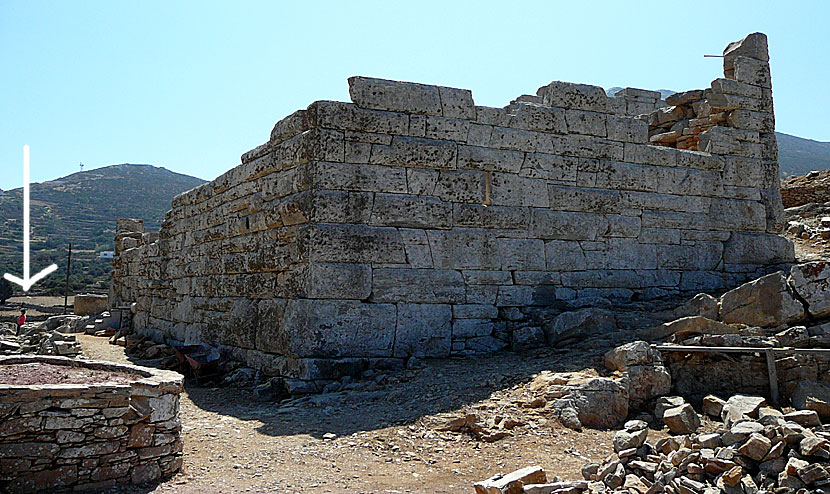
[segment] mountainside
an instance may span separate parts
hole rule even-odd
[[[813,170],[821,170],[830,169],[830,142],[822,142],[798,137],[777,132],[779,151],[779,161],[782,177],[803,175]]]
[[[803,175],[813,170],[821,170],[830,169],[830,142],[822,142],[798,137],[780,132],[776,132],[779,150],[780,175],[784,177]],[[612,96],[624,87],[611,87],[605,91],[608,96]],[[658,90],[664,99],[676,91],[664,89]]]
[[[142,218],[149,230],[157,230],[175,195],[204,183],[203,180],[149,165],[122,164],[75,173],[49,182],[31,184],[31,271],[35,273],[54,262],[60,269],[34,288],[39,292],[62,292],[66,274],[65,268],[68,243],[73,243],[71,287],[79,290],[108,288],[111,260],[97,258],[99,252],[113,250],[113,239],[116,220],[121,217]],[[0,192],[0,273],[20,274],[22,263],[22,188]]]

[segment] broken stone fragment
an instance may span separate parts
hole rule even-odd
[[[767,454],[770,450],[772,446],[771,440],[758,433],[752,433],[744,443],[738,448],[738,452],[742,455],[757,461],[761,461]]]
[[[684,405],[669,409],[664,413],[663,418],[664,422],[672,433],[677,434],[690,434],[696,431],[700,426],[700,418],[690,404]]]
[[[757,418],[759,409],[766,404],[766,400],[762,397],[743,395],[735,395],[729,398],[723,408],[721,418],[726,426],[730,428],[734,425],[744,420]]]
[[[718,397],[713,395],[708,395],[703,399],[703,403],[702,407],[703,413],[711,417],[720,418],[723,408],[726,403],[727,402]]]
[[[547,479],[545,472],[538,466],[529,466],[505,475],[498,474],[486,480],[475,484],[474,487],[476,494],[522,494],[525,485],[546,483]]]
[[[679,396],[664,396],[657,399],[654,410],[654,414],[657,419],[662,420],[664,415],[667,410],[684,405],[686,402],[684,398]]]

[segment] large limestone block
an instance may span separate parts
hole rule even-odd
[[[517,151],[496,149],[487,147],[471,146],[461,145],[458,150],[458,168],[464,168],[505,172],[512,173],[518,173],[522,166],[524,159],[524,153]]]
[[[357,76],[348,78],[350,96],[353,103],[362,108],[396,111],[442,116],[443,112],[439,87],[430,85]]]
[[[609,113],[608,98],[602,87],[559,81],[554,81],[549,84],[538,89],[536,94],[541,97],[545,105],[570,109],[584,110],[605,113]]]
[[[437,230],[428,230],[427,235],[434,265],[438,268],[451,269],[499,269],[501,265],[496,239],[485,230],[457,228],[449,231]]]
[[[409,116],[403,113],[363,109],[353,104],[329,101],[317,101],[308,107],[308,119],[318,126],[337,130],[365,132],[379,134],[386,134],[403,135],[407,134],[409,125]]]
[[[767,36],[763,33],[757,32],[748,35],[744,38],[738,41],[729,43],[723,51],[723,55],[725,59],[733,59],[738,56],[743,56],[752,58],[763,61],[769,61],[768,44]]]
[[[107,295],[91,294],[79,294],[74,296],[74,315],[85,316],[97,315],[105,311],[109,308],[109,300]]]
[[[372,148],[370,163],[378,165],[397,165],[438,169],[454,169],[456,165],[456,158],[457,150],[456,143],[446,140],[419,138],[421,137],[394,136],[390,145],[375,144]]]
[[[436,198],[399,194],[379,194],[375,194],[370,224],[380,226],[391,226],[411,228],[450,228],[452,224],[453,205]]]
[[[807,309],[813,317],[822,318],[830,315],[830,264],[825,261],[816,261],[795,266],[791,269],[789,280],[790,284],[797,294],[807,305]]]
[[[367,264],[339,263],[311,263],[308,267],[308,277],[306,293],[309,298],[332,299],[354,299],[361,300],[369,297],[372,290],[372,273],[371,266]]]
[[[420,357],[445,357],[449,355],[451,347],[452,327],[452,311],[449,305],[435,304],[399,304],[394,349],[394,357],[401,357],[415,356]]]
[[[476,120],[476,110],[471,91],[467,89],[462,89],[440,86],[439,91],[442,113],[444,117],[473,120]]]
[[[567,125],[565,115],[565,111],[561,108],[554,108],[532,104],[517,104],[511,106],[512,115],[510,121],[510,127],[526,130],[533,130],[563,134],[567,133]]]
[[[737,57],[733,62],[735,80],[760,87],[766,90],[761,99],[763,111],[772,112],[772,101],[771,94],[768,92],[771,87],[771,80],[770,67],[768,63],[759,61],[746,57]]]
[[[793,296],[783,272],[777,272],[745,284],[726,293],[720,299],[720,316],[722,321],[726,323],[740,323],[752,326],[771,327],[798,322],[805,318],[804,306]]]
[[[742,264],[765,265],[789,263],[794,262],[795,258],[793,243],[782,236],[759,233],[754,234],[746,233],[733,233],[724,245],[724,262],[730,264]]]
[[[372,304],[355,301],[300,299],[294,299],[287,302],[279,331],[274,336],[277,343],[271,346],[280,348],[279,353],[295,357],[392,357],[395,334],[397,308],[392,304]]]
[[[309,257],[312,262],[346,262],[369,263],[406,263],[405,249],[400,233],[397,229],[389,227],[373,227],[361,225],[333,224],[318,224],[310,227],[307,233],[307,247],[309,251]]]
[[[372,300],[380,302],[444,303],[463,303],[465,298],[464,282],[460,272],[453,270],[378,268],[373,271],[373,285]]]
[[[542,208],[532,208],[531,229],[533,237],[548,240],[595,240],[599,231],[604,231],[604,227],[607,223],[602,215],[593,213],[558,211]]]
[[[629,409],[628,390],[627,381],[611,378],[586,376],[583,378],[574,379],[567,383],[570,390],[568,394],[554,402],[553,408],[565,425],[577,427],[584,426],[595,428],[613,428],[628,416]]]
[[[547,269],[553,271],[575,271],[587,269],[586,257],[578,241],[564,241],[552,240],[545,243],[545,252]]]

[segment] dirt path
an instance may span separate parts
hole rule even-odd
[[[220,493],[243,492],[316,493],[448,493],[471,492],[473,483],[499,472],[506,472],[537,463],[554,475],[577,480],[586,457],[598,461],[610,452],[613,431],[572,432],[523,403],[520,385],[542,369],[564,370],[582,368],[596,361],[602,350],[588,350],[578,356],[547,351],[526,355],[503,354],[485,358],[435,362],[420,370],[408,370],[379,378],[366,390],[317,395],[278,404],[260,402],[248,391],[227,387],[200,387],[188,380],[181,402],[181,416],[184,427],[184,472],[152,488],[140,490],[125,488],[119,492],[179,492]],[[512,436],[490,443],[478,441],[466,434],[436,431],[436,414],[461,410],[483,416],[504,415],[527,423],[511,430]],[[123,347],[109,345],[104,338],[80,336],[87,357],[128,363]]]

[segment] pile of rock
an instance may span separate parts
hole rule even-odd
[[[726,122],[728,115],[725,111],[714,111],[712,107],[706,100],[703,90],[691,90],[673,94],[666,98],[666,107],[660,108],[648,114],[649,134],[649,141],[654,144],[683,149],[697,150],[701,133],[715,126]]]
[[[729,291],[718,299],[703,294],[696,296],[697,308],[692,314],[643,331],[640,336],[653,341],[666,341],[682,345],[725,347],[820,349],[830,348],[830,269],[824,260],[794,266],[786,271],[775,272]],[[750,352],[732,354],[728,357],[718,353],[671,352],[664,355],[664,363],[672,374],[674,391],[679,394],[699,397],[716,392],[766,393],[769,389],[769,376],[764,355],[756,355]],[[787,400],[802,382],[820,381],[830,374],[830,355],[814,352],[809,354],[780,351],[775,353],[778,384],[783,399]]]
[[[781,180],[781,189],[782,201],[785,208],[792,208],[812,203],[815,204],[830,203],[830,170],[824,170],[820,171],[812,171],[803,176],[792,177],[788,177]]]
[[[53,316],[42,322],[24,325],[17,335],[16,325],[8,325],[0,329],[0,355],[11,355],[30,354],[75,357],[81,353],[81,347],[74,334],[82,330],[86,323],[87,318],[73,315],[64,315],[62,316]]]
[[[765,406],[765,400],[760,397],[737,395],[725,401],[709,396],[704,403],[704,411],[721,421],[712,432],[696,434],[697,425],[682,424],[685,434],[661,438],[653,443],[648,441],[649,429],[647,422],[631,419],[615,436],[613,443],[615,453],[602,462],[586,464],[582,470],[585,481],[546,483],[545,473],[538,467],[531,467],[503,476],[497,476],[475,485],[476,492],[489,494],[512,493],[602,493],[606,492],[700,494],[735,493],[830,493],[830,427],[821,424],[818,414],[813,411],[798,411],[786,414]],[[677,423],[689,420],[700,425],[700,419],[689,404],[676,397],[662,403],[670,409],[656,410],[673,431]]]

